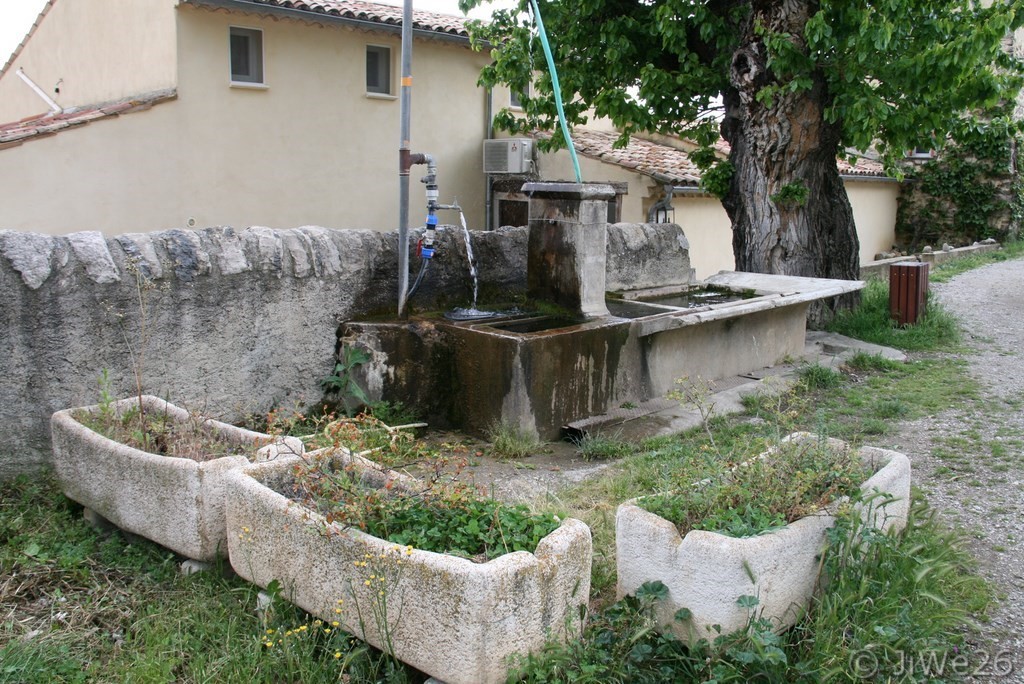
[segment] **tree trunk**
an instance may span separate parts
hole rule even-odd
[[[767,67],[767,50],[754,29],[756,20],[777,33],[789,33],[802,49],[804,24],[817,9],[817,3],[804,0],[772,0],[753,3],[754,7],[740,28],[742,40],[733,57],[730,73],[731,88],[723,95],[727,113],[722,125],[722,135],[730,144],[734,174],[723,204],[732,222],[735,261],[739,271],[859,280],[859,245],[851,207],[836,164],[840,135],[840,122],[828,124],[823,117],[830,98],[821,73],[812,74],[812,88],[778,93],[769,101],[759,102],[755,97],[763,87],[781,83]],[[817,327],[827,322],[838,308],[849,308],[857,302],[856,294],[813,305],[808,320]]]

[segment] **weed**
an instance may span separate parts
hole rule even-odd
[[[854,354],[850,359],[846,361],[845,366],[850,369],[860,371],[867,371],[882,372],[900,369],[903,363],[889,359],[879,354],[871,354],[861,351]]]
[[[837,387],[842,383],[842,374],[834,369],[818,364],[813,364],[802,367],[799,371],[799,376],[803,384],[809,389],[829,389]]]
[[[488,431],[488,437],[492,444],[494,453],[500,458],[516,459],[530,456],[541,444],[536,436],[518,427],[506,422],[495,422]]]
[[[594,461],[618,459],[629,455],[635,450],[635,446],[628,442],[623,441],[615,436],[608,436],[591,433],[586,433],[575,442],[582,458],[587,461]]]
[[[673,475],[678,485],[672,493],[647,497],[639,502],[643,508],[674,523],[682,535],[693,529],[714,531],[736,537],[751,536],[779,528],[801,517],[818,511],[843,497],[857,497],[860,485],[868,473],[853,451],[819,438],[785,442],[762,456],[739,464],[715,459],[692,461]]]
[[[877,402],[874,407],[873,412],[879,419],[899,419],[907,416],[910,412],[910,407],[899,399],[884,399]]]

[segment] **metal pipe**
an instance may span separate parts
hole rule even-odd
[[[493,180],[491,174],[485,172],[485,200],[484,205],[485,213],[484,230],[493,230],[492,204],[493,202]],[[486,87],[485,98],[485,140],[489,140],[493,138],[493,90]]]
[[[47,104],[49,111],[49,115],[54,115],[62,112],[63,108],[51,98],[24,72],[23,68],[19,67],[15,73]]]
[[[410,140],[411,119],[412,59],[412,0],[404,0],[401,41],[402,45],[401,59],[402,63],[400,99],[400,114],[401,122],[399,160],[400,169],[399,174],[398,278],[398,302],[397,311],[399,318],[405,317],[405,306],[409,284],[409,257],[408,234],[409,212],[409,171],[412,163]]]

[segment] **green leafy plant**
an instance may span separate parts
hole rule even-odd
[[[796,181],[782,185],[779,191],[771,196],[771,200],[780,206],[786,209],[791,209],[804,206],[806,203],[810,194],[808,187],[801,181]]]
[[[354,373],[357,368],[370,361],[370,356],[367,351],[349,344],[345,344],[341,348],[338,359],[332,373],[321,380],[320,384],[324,389],[326,395],[335,397],[339,400],[346,415],[352,415],[354,410],[369,403],[368,399],[364,391],[355,380]]]
[[[379,401],[369,403],[369,412],[373,417],[390,426],[398,426],[418,422],[420,419],[420,413],[415,407],[407,406],[402,401]]]

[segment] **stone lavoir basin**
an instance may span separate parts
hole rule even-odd
[[[487,320],[449,320],[438,312],[399,321],[349,321],[339,329],[340,341],[369,351],[372,360],[354,371],[373,400],[399,401],[425,409],[429,423],[485,434],[499,422],[542,439],[558,439],[570,423],[606,413],[623,405],[664,398],[677,379],[686,376],[711,380],[761,369],[804,351],[807,313],[810,303],[860,290],[864,282],[727,272],[694,283],[690,269],[659,276],[659,287],[606,293],[607,200],[615,195],[609,186],[534,182],[523,187],[531,194],[527,257],[527,300],[559,313],[519,313]],[[716,291],[716,301],[693,302],[709,289]],[[688,250],[683,240],[674,249]]]
[[[279,581],[282,597],[328,622],[338,621],[343,629],[447,684],[493,684],[506,681],[511,656],[539,650],[550,638],[564,638],[571,624],[577,627],[581,609],[589,600],[592,548],[590,529],[582,522],[570,518],[541,540],[534,552],[514,551],[482,564],[457,556],[403,547],[325,519],[321,514],[286,497],[295,477],[293,464],[273,462],[252,465],[228,475],[226,514],[231,565],[241,577],[263,587]],[[329,457],[358,473],[366,486],[401,487],[409,480],[339,448]],[[321,458],[319,451],[307,458]]]
[[[417,316],[405,322],[347,322],[343,338],[371,352],[372,361],[358,371],[373,396],[425,407],[432,412],[428,419],[436,425],[450,424],[481,435],[501,421],[544,439],[557,439],[570,422],[603,414],[626,403],[636,404],[667,395],[681,376],[714,380],[768,367],[804,352],[807,308],[814,301],[858,290],[863,282],[722,272],[699,284],[735,294],[735,299],[689,308],[660,304],[658,297],[673,298],[697,287],[692,283],[620,294],[603,302],[609,314],[594,318],[519,313],[484,321],[452,321],[438,315]]]
[[[128,532],[144,537],[192,560],[211,561],[227,553],[223,490],[225,473],[249,464],[250,458],[241,454],[248,451],[254,459],[286,459],[303,451],[302,441],[291,437],[280,439],[209,419],[197,419],[200,428],[238,447],[237,453],[202,461],[150,453],[110,439],[87,427],[78,418],[83,412],[98,413],[99,405],[58,411],[51,418],[54,474],[64,493],[92,513]],[[143,395],[142,402],[148,412],[176,423],[188,424],[197,421],[189,412],[154,396]],[[114,402],[109,409],[119,414],[139,406],[137,397]]]
[[[825,545],[827,530],[835,524],[834,509],[801,518],[778,530],[756,536],[739,538],[702,530],[692,530],[681,536],[675,524],[642,508],[638,498],[619,505],[616,516],[617,596],[633,595],[645,582],[660,581],[669,589],[668,597],[656,605],[656,616],[663,627],[690,644],[702,639],[714,640],[718,626],[723,634],[742,629],[751,617],[751,609],[736,603],[741,596],[755,596],[759,601],[752,614],[768,619],[780,630],[794,624],[808,603],[820,579],[820,555]],[[864,446],[856,452],[872,473],[860,486],[865,500],[854,504],[865,524],[882,530],[901,529],[906,525],[910,500],[910,461],[903,453]],[[794,433],[787,440],[807,441],[820,439],[808,433]],[[692,617],[682,622],[673,618],[684,607]],[[842,441],[829,439],[829,448],[848,448]]]

